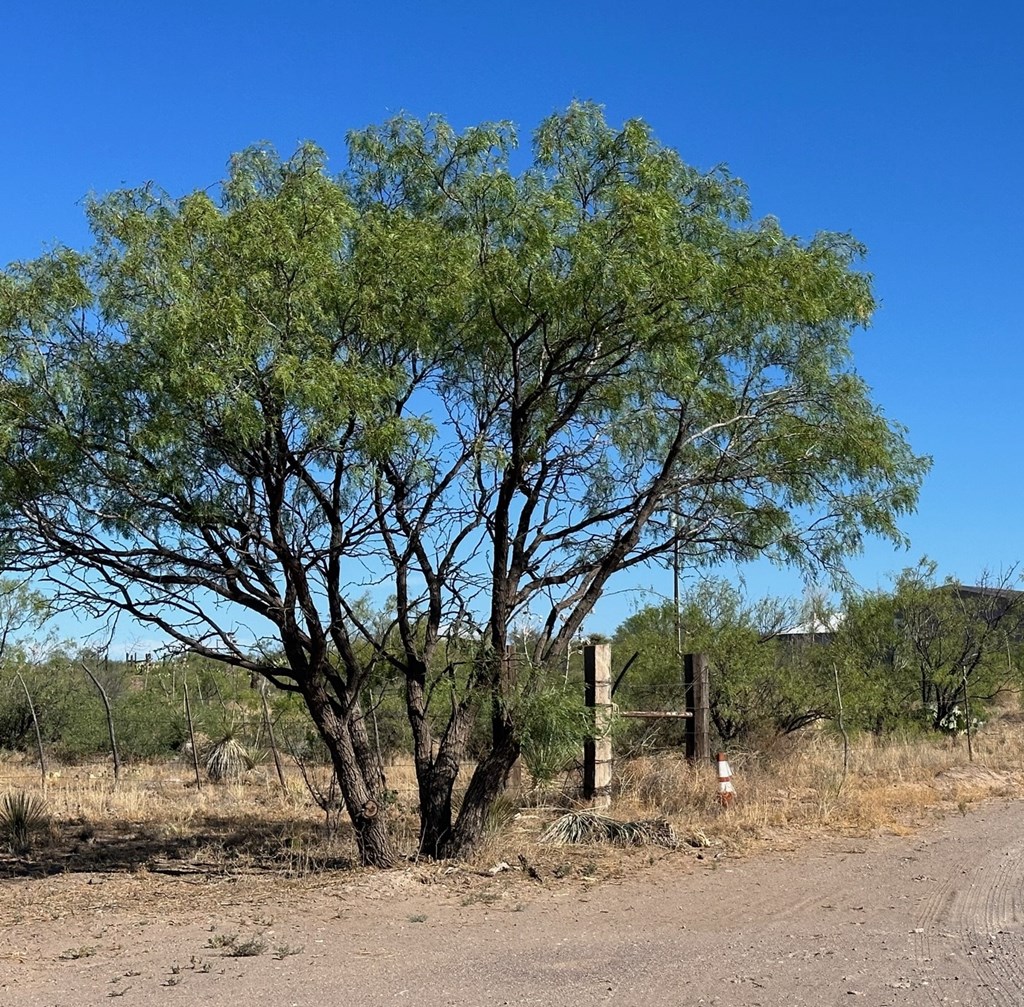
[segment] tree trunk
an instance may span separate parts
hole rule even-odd
[[[442,845],[441,852],[446,857],[466,857],[483,838],[489,813],[497,797],[506,789],[512,768],[521,754],[521,748],[510,706],[517,682],[517,667],[514,653],[508,645],[502,629],[492,634],[493,651],[489,673],[491,681],[491,749],[478,764],[470,781],[449,840]]]
[[[349,722],[354,752],[361,771],[371,791],[382,798],[387,794],[387,782],[379,752],[371,744],[362,707],[358,701],[354,701]]]
[[[382,793],[375,792],[365,778],[357,757],[350,724],[338,717],[333,708],[322,680],[315,678],[304,687],[306,702],[317,728],[331,755],[334,769],[354,832],[360,861],[363,865],[384,868],[393,866],[396,858],[388,831]]]
[[[442,855],[449,858],[465,858],[482,839],[486,828],[488,815],[495,800],[506,788],[511,770],[520,754],[520,746],[510,732],[503,731],[488,754],[479,762],[468,787],[456,822],[449,839],[441,848]]]
[[[414,737],[414,748],[420,810],[419,854],[435,858],[444,857],[444,850],[451,837],[453,816],[453,792],[465,748],[469,727],[469,706],[453,704],[448,725],[441,738],[437,753],[433,753],[433,737],[425,711],[425,692],[420,677],[411,676],[407,679],[406,692],[407,710]]]
[[[444,858],[446,847],[452,836],[453,804],[453,789],[459,773],[468,735],[468,709],[458,708],[453,710],[451,719],[429,773],[422,779],[418,779],[421,805],[420,814],[420,852],[435,858]]]
[[[418,788],[420,804],[420,825],[419,854],[433,858],[441,858],[446,844],[451,838],[453,814],[452,796],[456,777],[442,771],[435,763],[426,773],[418,774]]]

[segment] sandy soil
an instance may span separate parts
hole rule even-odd
[[[83,1007],[105,1004],[306,1007],[414,1004],[423,1007],[447,1005],[721,1005],[725,1007],[844,1004],[997,1007],[1024,1004],[1024,801],[1000,801],[936,822],[913,836],[823,840],[796,850],[735,859],[682,850],[627,878],[590,885],[530,881],[521,874],[461,885],[452,874],[325,875],[319,885],[283,886],[249,878],[226,880],[75,875],[7,883],[0,890],[0,1006],[5,1007]],[[231,957],[252,938],[251,957]]]

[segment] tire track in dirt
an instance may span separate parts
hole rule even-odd
[[[1024,879],[1024,857],[1019,845],[978,865],[975,882],[966,892],[962,917],[966,956],[971,960],[973,970],[987,984],[986,988],[996,1004],[1018,1005],[1024,988],[1024,963],[1020,956],[1024,943],[1019,925],[1021,905],[1019,892]]]
[[[1024,937],[1019,924],[1024,913],[1020,888],[1024,882],[1024,849],[1017,843],[1008,850],[996,835],[988,838],[992,848],[985,848],[970,856],[959,856],[951,863],[947,862],[932,891],[919,910],[915,932],[915,951],[920,972],[929,976],[926,988],[934,1003],[983,1003],[988,1007],[1019,1007],[1024,987]]]
[[[919,875],[914,877],[914,881],[934,884],[930,894],[926,897],[916,919],[914,947],[919,971],[929,975],[927,991],[931,1000],[938,1003],[946,1002],[937,982],[931,982],[936,976],[936,957],[940,956],[957,973],[968,968],[969,964],[960,964],[959,960],[963,953],[958,934],[954,932],[964,880],[971,867],[971,861],[963,856],[945,866],[938,877]],[[949,945],[951,940],[957,941],[956,945]]]

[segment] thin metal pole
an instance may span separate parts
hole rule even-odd
[[[37,749],[40,763],[41,787],[44,796],[46,792],[46,774],[47,770],[40,727],[33,701],[27,685],[20,671],[16,671],[16,676],[20,681],[26,697],[34,726],[37,743]]]
[[[202,784],[200,775],[199,760],[197,751],[187,683],[187,678],[183,683],[184,699],[184,703],[190,739],[194,769],[197,787],[197,791],[201,790]]]
[[[968,693],[968,686],[966,664],[962,668],[962,683],[964,704],[967,741],[969,761],[973,761],[973,754],[971,724],[971,720]]]

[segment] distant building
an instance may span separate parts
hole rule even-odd
[[[817,617],[783,630],[777,636],[787,644],[795,645],[803,643],[824,644],[829,643],[842,624],[845,617],[844,613],[836,612],[823,617]]]

